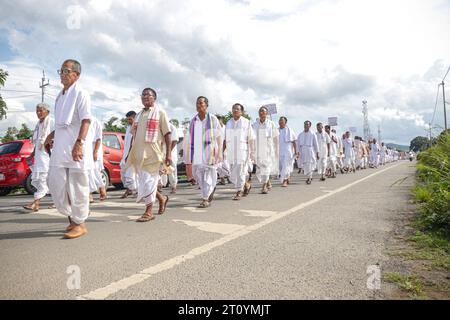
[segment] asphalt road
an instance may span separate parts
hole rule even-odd
[[[44,209],[37,213],[28,213],[20,207],[30,202],[31,196],[19,195],[0,198],[0,299],[377,299],[382,297],[383,283],[380,290],[370,290],[366,284],[371,275],[367,270],[376,266],[382,274],[383,263],[389,259],[385,251],[385,242],[394,226],[396,214],[408,200],[409,189],[413,182],[414,163],[402,161],[376,169],[368,169],[321,182],[316,178],[310,186],[305,185],[305,179],[295,173],[292,185],[283,189],[277,181],[268,195],[260,194],[260,184],[255,184],[249,196],[240,201],[231,201],[234,191],[231,184],[219,186],[211,208],[199,209],[199,189],[181,184],[176,195],[171,196],[166,213],[147,223],[137,223],[133,221],[143,213],[144,205],[135,203],[133,199],[119,200],[121,191],[111,191],[106,202],[97,202],[90,207],[92,212],[87,224],[89,232],[86,236],[73,240],[61,239],[68,220],[53,209]],[[50,196],[43,203],[50,203]]]

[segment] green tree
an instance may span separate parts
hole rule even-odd
[[[171,119],[170,121],[177,129],[179,126],[179,121],[176,119]]]
[[[18,131],[19,130],[15,127],[8,127],[6,133],[2,139],[2,143],[4,143],[12,141],[17,140],[16,135],[17,137]]]
[[[233,116],[231,111],[230,111],[225,115],[221,117],[223,117],[223,122],[226,126],[226,124]],[[251,120],[251,118],[248,114],[244,112],[243,117],[249,120]],[[216,116],[220,116],[222,115],[217,114]]]
[[[420,152],[425,150],[429,147],[430,147],[429,143],[429,139],[426,137],[420,136],[415,137],[410,143],[410,150],[414,151],[415,152]]]
[[[3,120],[3,118],[7,118],[6,114],[7,108],[6,102],[5,102],[0,93],[0,120]],[[4,69],[0,69],[0,87],[3,87],[6,81],[7,75],[8,77],[8,72],[3,70]]]
[[[17,140],[23,140],[31,138],[33,134],[33,131],[28,128],[28,126],[24,123],[22,123],[21,128],[22,129],[19,129],[17,134],[16,137]]]
[[[102,130],[109,132],[118,132],[125,133],[126,131],[126,124],[124,127],[124,119],[122,119],[118,122],[121,124],[117,125],[116,123],[120,119],[114,116],[113,116],[105,123],[104,124],[104,129]],[[125,121],[126,123],[126,118]]]

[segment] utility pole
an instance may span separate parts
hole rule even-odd
[[[45,75],[45,71],[43,69],[43,74],[42,81],[40,85],[42,97],[42,104],[44,101],[45,87],[49,85],[49,81],[50,80],[46,79]],[[44,82],[47,80],[47,83]]]

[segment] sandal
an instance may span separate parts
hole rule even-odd
[[[120,198],[123,199],[127,198],[127,197],[132,195],[133,192],[131,191],[133,190],[127,189],[124,193]]]
[[[155,216],[153,214],[149,213],[144,213],[140,218],[135,221],[138,222],[147,222],[155,219]]]
[[[251,183],[250,185],[249,183],[249,187],[246,187],[245,185],[243,195],[245,198],[249,193],[252,187]]]
[[[169,200],[169,198],[166,194],[165,198],[166,196],[166,201],[165,199],[164,204],[161,204],[161,201],[160,204],[158,214],[159,215],[163,214],[165,212],[167,204]]]
[[[205,200],[203,200],[201,204],[198,206],[201,208],[205,208],[210,207],[210,205],[209,201]]]
[[[242,191],[237,191],[236,195],[233,197],[233,200],[241,200],[242,196]]]

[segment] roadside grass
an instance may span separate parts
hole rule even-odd
[[[391,272],[383,274],[383,280],[387,282],[393,283],[408,293],[411,298],[415,298],[422,299],[426,297],[423,296],[423,292],[424,284],[418,277],[414,275],[407,275],[395,272]]]

